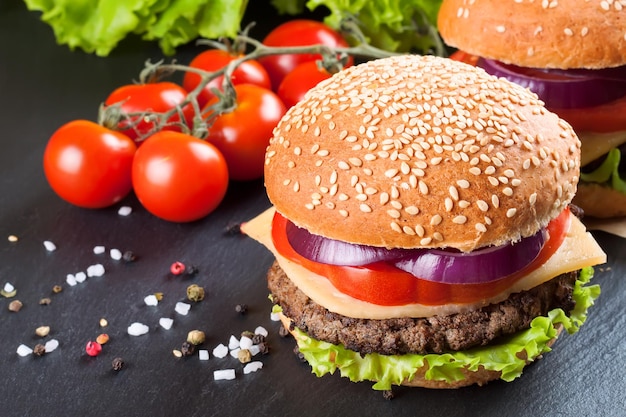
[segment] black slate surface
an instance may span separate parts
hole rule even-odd
[[[56,46],[50,29],[18,0],[3,0],[0,4],[0,284],[13,283],[24,306],[19,313],[8,312],[9,299],[0,298],[0,415],[5,416],[296,416],[561,416],[626,416],[626,320],[624,314],[626,291],[626,241],[603,233],[595,235],[608,253],[608,264],[597,269],[595,281],[604,291],[579,334],[559,338],[554,351],[528,368],[522,377],[512,383],[494,382],[486,386],[442,391],[398,388],[392,401],[386,400],[367,383],[354,384],[336,375],[318,379],[292,353],[293,341],[279,337],[277,323],[271,321],[264,276],[273,258],[265,249],[248,238],[224,233],[230,225],[249,219],[269,205],[261,181],[232,185],[224,203],[206,219],[192,224],[170,224],[147,214],[132,196],[112,208],[94,211],[76,208],[60,200],[47,185],[42,170],[42,154],[49,135],[62,124],[76,118],[95,119],[98,105],[113,88],[135,79],[145,60],[162,57],[156,46],[130,39],[106,59]],[[172,354],[193,328],[206,331],[208,350],[245,330],[252,330],[260,324],[269,330],[270,354],[260,358],[265,366],[258,372],[243,376],[240,363],[231,358],[200,361],[196,357],[177,359]],[[50,325],[52,332],[46,339],[55,338],[61,343],[57,350],[42,357],[19,357],[15,350],[22,343],[32,347],[41,340],[33,332],[40,325]],[[208,296],[183,317],[174,312],[175,302],[184,300],[186,287],[193,282],[205,287]],[[103,263],[107,274],[71,288],[64,284],[66,274],[78,272],[95,263]],[[103,331],[98,323],[102,316],[110,322],[105,331],[112,337],[99,357],[86,356],[84,345]],[[140,259],[128,265],[91,252],[95,245],[134,251]],[[252,5],[249,18],[259,20],[259,34],[279,20],[263,2]],[[201,272],[192,279],[174,278],[168,274],[169,265],[177,260],[197,265]],[[148,335],[131,338],[125,330],[134,320],[151,326]],[[235,367],[238,377],[233,381],[213,381],[213,370]],[[145,305],[142,298],[157,291],[166,295],[156,308]],[[111,370],[111,360],[123,356],[127,366],[118,373]],[[176,59],[187,63],[197,49],[182,48]],[[157,325],[160,317],[173,317],[175,326],[167,331]],[[118,216],[117,208],[127,204],[135,209],[129,217]],[[59,248],[48,254],[42,241],[51,239]],[[236,314],[235,305],[248,304],[247,315]],[[62,283],[65,291],[52,295],[53,285]],[[53,302],[46,306],[39,305],[40,298],[49,296]],[[8,242],[8,235],[18,236],[18,242]]]

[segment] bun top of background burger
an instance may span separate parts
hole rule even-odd
[[[582,142],[581,181],[574,202],[583,209],[586,215],[597,217],[613,217],[626,215],[626,76],[626,2],[622,0],[611,1],[591,0],[545,0],[541,1],[513,0],[444,0],[439,11],[438,28],[446,44],[459,50],[452,58],[476,64],[492,74],[506,78],[536,92],[547,107],[571,124]]]
[[[242,231],[267,246],[277,258],[268,275],[268,287],[285,327],[295,336],[301,353],[318,376],[337,371],[352,381],[375,380],[374,388],[385,390],[400,384],[438,388],[451,388],[498,379],[509,381],[519,376],[526,365],[548,350],[562,327],[572,334],[585,321],[586,311],[600,291],[596,286],[585,286],[595,265],[606,261],[605,254],[568,207],[578,182],[580,143],[570,125],[545,109],[533,92],[471,66],[445,58],[408,55],[375,60],[342,71],[308,91],[306,98],[290,109],[277,126],[266,152],[265,185],[273,207],[242,226]]]

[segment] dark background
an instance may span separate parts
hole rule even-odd
[[[171,224],[147,214],[132,196],[113,208],[98,210],[81,210],[62,201],[49,189],[42,171],[42,155],[47,139],[60,125],[77,118],[95,119],[99,103],[116,87],[137,78],[145,60],[162,58],[157,46],[130,38],[108,58],[101,58],[56,45],[50,28],[18,0],[1,0],[0,15],[0,284],[13,283],[24,306],[19,313],[8,312],[9,299],[0,297],[0,416],[205,416],[278,415],[303,416],[346,415],[491,416],[626,416],[626,341],[625,297],[626,249],[625,241],[600,232],[595,235],[608,253],[609,264],[597,269],[595,281],[604,291],[578,335],[564,335],[555,345],[556,350],[528,368],[523,377],[511,383],[495,382],[486,386],[451,390],[395,389],[395,399],[388,401],[368,383],[353,384],[337,375],[317,379],[292,353],[293,341],[278,336],[278,323],[272,322],[264,277],[273,257],[260,245],[246,237],[224,233],[229,226],[253,217],[268,206],[261,181],[232,184],[225,201],[211,216],[192,224]],[[261,358],[265,367],[254,374],[242,375],[240,363],[231,358],[198,361],[197,356],[179,360],[171,354],[184,340],[189,329],[205,330],[208,350],[245,330],[252,330],[260,324],[270,330],[271,353]],[[33,332],[43,324],[53,329],[46,339],[55,338],[61,343],[57,350],[42,357],[19,357],[15,350],[22,343],[32,347],[41,340]],[[260,22],[252,35],[259,37],[280,20],[265,2],[251,1],[248,19]],[[208,293],[204,301],[193,305],[187,317],[174,313],[175,302],[184,300],[187,286],[193,282],[203,286]],[[89,265],[101,262],[107,274],[71,288],[64,284],[66,274],[85,270]],[[87,357],[83,346],[103,331],[97,323],[102,316],[110,322],[105,331],[112,337],[99,357]],[[95,245],[134,251],[140,258],[129,265],[91,252]],[[174,278],[168,274],[169,266],[175,260],[197,265],[201,272],[191,279]],[[150,334],[131,338],[125,330],[134,320],[150,325]],[[238,373],[235,381],[213,381],[213,370],[234,367]],[[165,294],[158,307],[146,307],[142,298],[157,291]],[[189,45],[175,56],[180,63],[187,63],[199,49]],[[123,356],[127,366],[119,373],[111,371],[111,360]],[[174,327],[167,332],[158,326],[159,317],[173,317]],[[131,205],[135,211],[126,218],[116,214],[120,205]],[[48,254],[41,242],[51,239],[59,249]],[[248,315],[236,314],[235,305],[248,304]],[[65,285],[62,293],[52,294],[53,285]],[[51,297],[51,305],[38,305],[41,297]],[[10,244],[7,236],[16,235],[20,241]]]

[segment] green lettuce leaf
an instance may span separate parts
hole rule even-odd
[[[319,377],[339,371],[342,377],[346,377],[355,382],[368,380],[374,381],[373,390],[387,390],[405,380],[413,377],[417,369],[427,363],[429,368],[425,375],[426,379],[451,382],[462,380],[464,376],[462,372],[463,367],[474,372],[481,366],[488,370],[501,371],[501,379],[508,382],[520,376],[527,362],[517,354],[524,351],[530,363],[541,355],[551,350],[547,343],[557,336],[556,325],[562,325],[568,333],[574,334],[585,321],[588,308],[594,304],[594,300],[600,295],[599,285],[587,285],[593,276],[593,267],[581,269],[579,277],[575,284],[573,295],[576,305],[568,316],[562,309],[554,309],[545,316],[535,318],[531,323],[530,328],[506,338],[498,345],[442,354],[431,354],[383,355],[374,353],[363,355],[339,345],[335,345],[311,338],[299,329],[294,329],[299,349],[311,366],[313,373]],[[281,311],[280,307],[275,305],[273,311]]]
[[[247,5],[247,0],[25,0],[28,10],[41,12],[41,20],[51,26],[58,44],[66,44],[72,50],[79,48],[89,53],[94,53],[100,56],[107,56],[123,39],[132,34],[138,35],[147,40],[157,40],[163,52],[169,55],[173,54],[177,46],[184,44],[200,36],[208,38],[233,37],[237,35],[244,12]]]
[[[590,173],[581,173],[580,177],[582,181],[602,184],[609,186],[626,195],[626,181],[620,177],[619,166],[621,158],[621,153],[619,149],[615,148],[608,153],[606,158],[600,166]]]
[[[436,28],[436,18],[442,0],[283,0],[272,0],[272,3],[280,13],[298,14],[302,12],[305,6],[312,11],[320,7],[327,7],[330,13],[323,22],[336,29],[340,28],[342,19],[355,16],[361,30],[370,44],[388,51],[403,52],[432,53],[438,55],[445,55],[445,50]]]

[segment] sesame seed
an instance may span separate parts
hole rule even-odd
[[[467,220],[467,217],[462,215],[461,215],[454,217],[452,220],[453,223],[458,224],[465,224]]]
[[[436,226],[440,224],[442,222],[443,218],[438,213],[431,218],[430,223],[432,226]]]
[[[506,215],[508,218],[512,218],[516,214],[517,210],[516,208],[511,208],[507,210]]]
[[[401,213],[398,210],[392,209],[388,210],[387,209],[387,214],[391,217],[396,219],[401,217]]]
[[[444,205],[447,212],[450,212],[453,208],[454,204],[452,200],[448,197],[446,197],[444,201]]]
[[[410,207],[406,207],[405,210],[408,214],[412,215],[416,215],[419,213],[419,209],[417,207],[413,206],[408,206]]]
[[[408,226],[403,226],[402,229],[403,232],[408,235],[414,235],[416,234],[415,230]]]
[[[372,208],[368,205],[364,203],[363,203],[359,205],[359,209],[363,212],[368,213],[372,212]]]
[[[420,241],[420,245],[421,245],[425,246],[430,244],[432,240],[432,238],[428,237],[424,238],[423,237]]]
[[[485,233],[487,230],[485,225],[481,223],[476,223],[475,225],[475,229],[480,232]]]
[[[397,232],[402,233],[402,230],[399,225],[395,222],[391,222],[390,225],[391,229]]]
[[[340,215],[344,217],[348,217],[349,216],[349,212],[347,210],[343,209],[342,209],[340,210],[339,211]]]
[[[344,161],[339,161],[338,163],[338,167],[343,170],[348,170],[350,169],[350,165]]]
[[[489,207],[489,206],[485,201],[481,200],[477,200],[476,203],[479,209],[484,212],[488,211]]]

